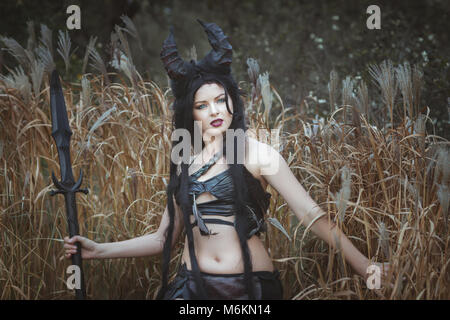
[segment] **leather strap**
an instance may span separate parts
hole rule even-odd
[[[219,151],[204,165],[201,168],[191,175],[192,180],[196,180],[201,176],[214,164],[215,164],[222,154],[222,153],[223,152]]]

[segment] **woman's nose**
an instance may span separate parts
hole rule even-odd
[[[213,103],[211,103],[211,105],[210,110],[211,114],[216,114],[218,113],[218,109],[216,105]]]

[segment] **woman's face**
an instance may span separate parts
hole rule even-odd
[[[193,117],[194,121],[201,121],[202,136],[208,140],[212,136],[217,136],[225,133],[231,124],[232,120],[232,114],[229,113],[226,106],[225,97],[225,92],[223,87],[215,83],[207,83],[200,87],[195,94],[193,108]],[[233,104],[231,99],[228,94],[228,104],[231,112],[233,112]]]

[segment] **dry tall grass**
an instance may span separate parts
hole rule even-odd
[[[312,122],[298,111],[308,109],[306,99],[301,107],[285,108],[280,97],[268,81],[268,75],[260,75],[256,61],[250,61],[252,94],[246,102],[250,128],[280,128],[282,133],[281,153],[301,183],[362,252],[375,261],[389,261],[393,267],[389,277],[393,287],[369,290],[361,277],[352,271],[340,254],[298,223],[295,216],[275,190],[268,188],[273,195],[268,217],[277,218],[288,231],[291,239],[269,223],[269,232],[262,236],[282,277],[286,298],[297,299],[449,299],[449,271],[448,195],[450,174],[448,141],[427,132],[428,116],[419,114],[420,72],[405,65],[396,69],[387,62],[371,69],[384,97],[390,125],[380,129],[367,123],[377,114],[371,113],[367,85],[361,82],[356,97],[352,94],[354,84],[350,77],[343,82],[341,107],[337,106],[338,78],[336,73],[331,74],[330,93],[331,116],[324,122]],[[107,73],[106,65],[94,47],[94,38],[85,54],[93,60],[93,66],[100,74],[83,73],[80,83],[62,83],[72,132],[71,148],[74,173],[77,179],[80,168],[85,173],[83,186],[91,189],[88,195],[78,194],[77,201],[81,234],[99,242],[118,241],[156,231],[166,202],[165,189],[168,179],[171,131],[169,106],[171,101],[171,93],[150,81],[144,81],[133,65],[123,28],[117,27],[113,38],[118,73]],[[68,234],[63,197],[50,197],[52,171],[59,175],[57,152],[51,134],[48,80],[44,73],[54,62],[48,28],[41,27],[41,46],[25,49],[11,39],[2,40],[21,65],[0,80],[0,299],[68,299],[74,296],[66,287],[68,261],[63,259],[63,237]],[[160,282],[160,257],[84,261],[88,297],[92,299],[153,299]],[[66,34],[60,33],[60,54],[69,62],[69,51],[61,47],[71,43]],[[180,262],[182,241],[176,247],[172,265],[172,278]],[[403,101],[397,104],[395,97],[398,80]]]

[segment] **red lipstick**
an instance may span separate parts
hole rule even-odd
[[[223,121],[222,119],[217,119],[213,120],[210,124],[214,127],[220,127],[222,125]]]

